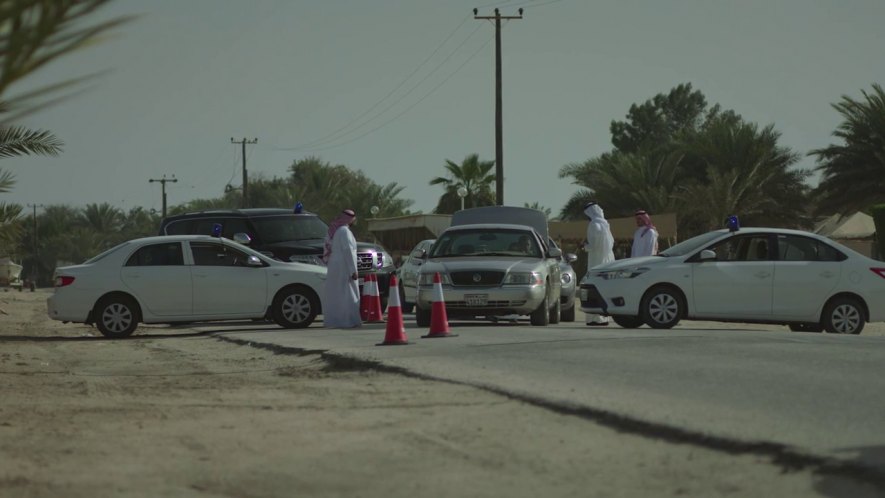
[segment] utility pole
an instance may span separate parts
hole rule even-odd
[[[501,26],[501,20],[511,20],[522,19],[523,8],[518,9],[519,16],[501,16],[499,9],[494,8],[494,16],[478,16],[478,9],[473,9],[475,19],[490,20],[494,20],[496,32],[495,38],[496,56],[496,113],[495,117],[496,139],[496,205],[503,205],[503,124],[502,101]]]
[[[248,180],[246,165],[246,144],[257,144],[257,138],[250,140],[244,138],[240,141],[237,141],[233,138],[231,138],[231,143],[242,145],[242,174],[243,178],[242,183],[242,207],[244,208],[248,207],[248,192],[247,188]]]
[[[33,209],[33,241],[34,261],[34,265],[32,270],[31,289],[33,291],[36,285],[38,274],[39,263],[38,250],[38,241],[37,226],[36,209],[44,206],[41,204],[26,204]]]
[[[169,182],[174,183],[178,181],[173,174],[171,179],[167,179],[164,174],[162,179],[150,179],[149,183],[157,182],[161,182],[162,198],[162,217],[165,218],[167,213],[167,206],[166,183]]]

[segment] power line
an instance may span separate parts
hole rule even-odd
[[[356,131],[360,128],[382,116],[390,108],[403,100],[440,68],[470,39],[477,30],[475,29],[441,62],[420,81],[414,85],[404,94],[373,117],[359,124],[352,130],[342,133],[343,130],[350,128],[388,99],[408,81],[423,67],[428,63],[465,23],[469,19],[468,15],[458,25],[418,66],[391,91],[361,114],[340,128],[322,137],[294,147],[278,148],[276,150],[292,150],[309,149],[313,146],[333,142]]]

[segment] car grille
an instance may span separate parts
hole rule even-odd
[[[582,285],[581,290],[586,292],[586,299],[582,299],[581,302],[583,306],[593,308],[604,308],[605,304],[604,300],[594,285]],[[584,292],[581,292],[582,298],[584,297]]]
[[[358,271],[367,271],[372,270],[376,267],[375,264],[375,259],[376,253],[370,252],[364,253],[357,253],[357,265]]]
[[[446,308],[458,309],[459,308],[469,309],[502,308],[512,308],[524,306],[526,302],[525,300],[514,301],[506,300],[502,300],[498,301],[489,301],[483,306],[468,305],[465,301],[446,301],[445,304]]]
[[[500,285],[503,280],[505,273],[501,271],[483,271],[469,271],[453,272],[449,274],[453,285],[460,286],[481,286]]]

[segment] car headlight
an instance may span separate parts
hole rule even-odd
[[[572,278],[571,274],[570,274],[566,272],[562,272],[564,273],[561,273],[561,282],[563,285],[567,285],[571,284],[573,279]]]
[[[421,273],[419,277],[419,285],[434,285],[434,273],[428,273]],[[451,281],[447,273],[440,273],[440,280],[442,284],[450,285]]]
[[[511,272],[506,275],[503,281],[503,285],[541,285],[543,281],[540,274],[537,272]]]
[[[650,268],[644,267],[640,267],[638,268],[630,268],[608,271],[600,271],[595,274],[604,280],[634,278],[650,270]]]
[[[321,257],[314,255],[293,255],[289,257],[289,261],[316,265],[321,266],[326,266]]]
[[[393,266],[393,259],[391,255],[385,251],[380,251],[382,252],[377,253],[377,259],[376,263],[379,269],[380,268],[389,266]]]

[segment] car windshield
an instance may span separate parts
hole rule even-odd
[[[659,255],[666,257],[675,257],[687,255],[706,245],[715,239],[722,236],[725,233],[721,231],[714,231],[703,234],[694,237],[677,244],[661,252]]]
[[[541,251],[538,243],[533,233],[525,230],[465,229],[467,230],[454,230],[444,233],[431,248],[430,257],[489,256],[541,257]]]
[[[289,241],[317,239],[322,239],[327,235],[328,227],[318,216],[310,216],[290,214],[272,216],[258,217],[253,220],[259,238],[266,244]]]

